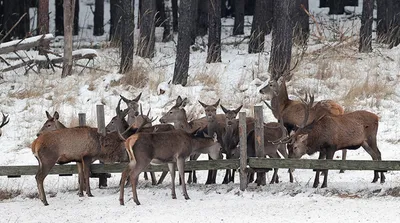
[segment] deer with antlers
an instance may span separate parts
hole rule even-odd
[[[281,78],[272,76],[271,79],[266,86],[263,87],[259,92],[268,96],[271,101],[270,107],[275,118],[278,120],[282,119],[284,124],[287,129],[289,134],[293,130],[294,130],[301,124],[304,119],[304,113],[305,115],[304,107],[301,100],[291,100],[288,95],[286,84],[286,80],[290,80],[291,76],[287,75],[284,75],[280,77]],[[338,115],[344,114],[344,110],[342,106],[331,100],[325,100],[317,102],[310,110],[307,124],[310,124],[314,120],[319,118],[327,114]],[[347,150],[344,149],[342,152],[342,159],[345,160],[346,158]],[[342,169],[340,172],[344,172]]]
[[[334,115],[326,114],[321,116],[309,124],[307,120],[313,107],[313,97],[310,96],[309,102],[303,102],[305,112],[304,119],[298,130],[292,135],[282,142],[288,142],[292,145],[289,150],[289,158],[299,158],[306,154],[310,155],[320,151],[319,159],[333,159],[335,151],[346,149],[355,150],[362,146],[372,158],[374,160],[381,160],[381,154],[377,145],[376,139],[379,119],[377,115],[367,111],[361,110],[341,115]],[[320,170],[316,170],[315,180],[313,186],[315,189],[319,184],[319,176]],[[324,170],[324,180],[321,187],[327,187],[328,170]],[[372,182],[376,182],[379,178],[379,171],[374,171],[374,177]],[[380,179],[381,184],[385,182],[385,177],[383,172],[381,172]]]
[[[0,125],[0,138],[2,135],[2,127],[3,127],[8,124],[9,120],[8,116],[10,115],[4,115],[4,113],[2,113],[2,121]]]
[[[126,103],[128,111],[127,117],[127,121],[129,125],[135,128],[137,128],[145,121],[147,121],[147,125],[144,127],[149,127],[151,126],[151,122],[148,121],[150,120],[148,116],[149,115],[139,115],[139,101],[141,97],[142,93],[140,93],[137,97],[133,99],[129,99],[121,95],[120,96],[121,99]]]

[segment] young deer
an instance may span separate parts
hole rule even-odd
[[[128,116],[127,121],[129,125],[135,128],[137,128],[145,121],[147,121],[148,124],[144,127],[149,127],[152,125],[150,124],[148,115],[144,116],[145,115],[139,115],[139,106],[138,101],[140,100],[142,93],[141,93],[135,98],[130,100],[121,95],[120,96],[120,97],[126,104],[128,108]]]
[[[171,130],[173,131],[149,133],[138,133],[131,136],[125,141],[125,146],[129,156],[130,162],[128,166],[128,171],[123,172],[121,179],[120,190],[120,204],[124,206],[124,184],[127,176],[126,172],[128,172],[131,180],[134,203],[140,205],[137,195],[137,186],[138,176],[143,170],[147,166],[151,163],[154,164],[168,163],[168,165],[172,180],[172,187],[171,194],[173,199],[176,199],[175,186],[175,164],[177,165],[182,184],[182,189],[185,199],[189,199],[186,189],[184,177],[184,164],[186,159],[191,155],[199,153],[205,153],[210,155],[214,159],[218,159],[220,156],[220,145],[211,138],[198,137],[194,136],[194,132],[189,133],[182,130]]]
[[[381,160],[381,154],[377,146],[376,138],[378,129],[378,124],[379,120],[378,116],[370,112],[362,110],[352,112],[341,115],[324,115],[307,126],[307,119],[310,113],[312,106],[312,101],[308,104],[304,105],[305,109],[305,118],[300,128],[291,136],[286,141],[293,144],[289,151],[289,158],[300,158],[305,154],[310,155],[320,151],[319,159],[333,159],[334,154],[337,150],[350,149],[354,150],[363,147],[374,160]],[[327,187],[328,170],[324,170],[324,180],[321,188]],[[319,171],[317,169],[313,186],[314,188],[318,187],[319,181]],[[376,182],[379,178],[378,171],[374,171],[374,177],[372,182]],[[385,177],[383,172],[381,172],[381,183],[385,183]]]
[[[53,115],[53,116],[50,115],[48,111],[44,112],[46,113],[47,119],[45,123],[44,123],[42,127],[37,134],[38,137],[42,133],[55,130],[60,129],[66,128],[64,124],[62,124],[59,120],[59,114],[56,110]]]
[[[287,128],[289,135],[292,130],[296,130],[297,126],[300,126],[304,119],[304,107],[301,101],[293,100],[289,99],[285,80],[291,76],[283,76],[278,79],[277,77],[271,77],[271,79],[266,86],[262,88],[259,92],[268,96],[271,100],[271,105],[273,112],[273,114],[277,120],[282,119],[286,128]],[[344,114],[344,110],[342,106],[331,100],[325,100],[317,102],[310,110],[307,124],[311,123],[316,119],[328,114],[336,115],[340,115]],[[346,160],[347,150],[344,149],[342,152],[342,159]],[[340,172],[344,172],[342,169]]]
[[[4,115],[4,113],[2,113],[3,118],[2,119],[2,123],[0,125],[0,138],[2,135],[2,127],[4,127],[7,123],[8,125],[9,120],[8,116],[10,115]]]

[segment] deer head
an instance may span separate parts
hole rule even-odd
[[[208,105],[200,101],[198,101],[202,106],[205,110],[205,113],[208,120],[211,121],[215,120],[216,112],[218,106],[220,101],[220,98],[216,103],[212,105]]]
[[[139,101],[142,94],[141,92],[137,97],[131,100],[124,97],[125,96],[120,95],[120,97],[126,104],[130,113],[134,114],[136,116],[140,115],[139,114],[139,106],[138,101]]]
[[[2,120],[2,123],[0,125],[0,136],[2,136],[2,132],[1,128],[5,126],[7,123],[8,125],[9,119],[9,115],[4,115],[4,113],[2,113],[2,118],[3,116]]]
[[[166,113],[161,117],[159,121],[162,123],[174,123],[175,126],[185,122],[187,123],[187,119],[186,112],[184,108],[189,100],[187,98],[183,99],[182,99],[179,95],[174,106]]]
[[[44,112],[46,113],[47,119],[45,123],[44,123],[42,127],[37,134],[37,136],[45,132],[51,131],[59,129],[66,128],[59,120],[59,114],[56,110],[53,115],[53,116],[50,115],[48,111]]]
[[[125,118],[128,113],[129,109],[128,108],[122,111],[120,108],[121,100],[124,100],[121,98],[118,103],[117,107],[116,108],[116,116],[113,117],[106,127],[106,132],[109,133],[117,131],[118,129],[122,132],[129,127],[128,123],[126,122]]]
[[[237,114],[238,114],[243,105],[239,106],[237,109],[233,110],[229,110],[224,107],[225,106],[220,105],[225,114],[226,118],[226,126],[229,127],[227,126],[232,126],[236,121]]]

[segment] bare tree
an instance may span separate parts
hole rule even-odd
[[[164,10],[165,14],[165,21],[163,21],[163,26],[164,30],[163,31],[163,35],[162,42],[168,42],[172,40],[173,35],[171,35],[172,21],[172,8],[171,1],[169,0],[165,0],[165,3],[163,4],[165,8]]]
[[[189,0],[185,1],[181,1],[179,7],[179,23],[177,49],[175,67],[174,66],[173,84],[180,84],[184,87],[187,83],[189,65],[190,51],[190,45],[191,41],[190,37],[191,23],[191,9],[196,1]]]
[[[173,27],[173,32],[178,32],[178,0],[171,0],[172,6],[172,13],[173,21],[172,19]]]
[[[64,29],[63,12],[63,0],[55,0],[55,29],[56,27],[55,34],[57,36],[63,36],[64,34]]]
[[[141,13],[140,30],[140,35],[137,47],[137,55],[146,58],[150,58],[154,57],[155,37],[155,23],[156,5],[156,1],[154,0],[144,0],[146,1],[142,1]]]
[[[80,5],[79,0],[75,0],[75,9],[74,20],[73,31],[73,35],[78,35],[79,33],[79,13]]]
[[[49,0],[39,0],[38,5],[38,33],[41,34],[45,34],[49,33]],[[48,49],[49,49],[49,45],[47,41],[46,45],[44,45],[41,47]],[[40,48],[39,50],[39,54],[43,54],[42,50]]]
[[[203,36],[207,35],[208,27],[208,5],[209,1],[207,0],[198,0],[197,11],[197,35],[199,36]]]
[[[273,20],[274,22],[272,35],[271,56],[269,62],[269,71],[272,76],[278,77],[288,73],[290,70],[291,59],[292,43],[292,23],[290,20],[290,13],[292,10],[293,4],[291,0],[280,0],[278,1],[274,1],[274,16]]]
[[[248,50],[249,53],[258,53],[262,52],[264,48],[264,44],[265,36],[271,32],[271,28],[272,27],[268,26],[268,21],[271,21],[272,17],[272,13],[268,13],[271,8],[273,7],[268,7],[269,5],[272,6],[272,0],[256,0],[255,5],[255,11],[252,24],[251,33]]]
[[[75,0],[64,0],[64,6],[63,4],[64,12],[64,55],[63,64],[62,77],[70,76],[72,73],[72,66],[73,62],[72,57],[73,44],[72,40],[73,32],[73,22],[74,14]]]
[[[198,11],[198,4],[199,0],[191,0],[195,2],[192,3],[193,7],[191,9],[191,28],[190,32],[191,40],[191,45],[194,45],[196,40],[197,34],[198,34],[197,29]]]
[[[244,34],[244,22],[245,4],[245,0],[235,0],[235,17],[233,31],[233,35],[240,35]]]
[[[123,12],[122,19],[122,27],[121,50],[121,54],[120,73],[125,73],[131,70],[133,66],[133,62],[134,40],[134,6],[135,2],[131,0],[122,0],[122,5],[121,3]]]
[[[308,38],[310,34],[309,23],[309,17],[305,11],[309,11],[309,7],[308,0],[296,0],[293,9],[292,20],[294,24],[293,25],[294,32],[293,41],[298,45],[307,45]]]
[[[390,0],[377,0],[377,26],[376,30],[377,34],[377,41],[380,43],[387,43],[388,41],[388,35],[390,16],[388,4],[392,1]]]
[[[368,52],[372,52],[372,43],[371,45],[372,39],[372,32],[373,14],[373,10],[374,0],[364,0],[363,3],[362,15],[361,20],[360,37],[359,48],[359,52],[368,53]]]
[[[122,18],[123,12],[121,4],[121,0],[111,0],[110,3],[110,40],[117,46],[119,46],[121,38],[122,22]]]
[[[207,58],[206,62],[209,63],[221,62],[221,7],[220,0],[209,0],[209,30],[208,47]]]
[[[392,11],[389,30],[390,31],[389,40],[389,48],[392,48],[400,44],[400,1],[396,0],[392,0],[392,3],[391,8],[392,6]]]
[[[96,36],[100,36],[104,34],[104,0],[95,0],[95,4],[94,19],[94,24],[93,35]]]

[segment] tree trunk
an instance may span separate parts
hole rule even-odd
[[[198,0],[197,13],[197,35],[199,36],[203,36],[207,35],[208,31],[208,5],[209,1],[207,0]]]
[[[198,1],[202,1],[200,0],[191,0],[193,1],[192,3],[193,7],[191,9],[191,18],[190,16],[191,22],[191,29],[190,33],[191,45],[194,45],[196,40],[197,35],[197,31],[198,9]]]
[[[292,19],[293,23],[294,34],[293,41],[298,45],[307,45],[308,38],[310,34],[309,23],[309,17],[305,11],[304,10],[304,9],[308,11],[309,11],[309,7],[308,0],[296,0],[295,7],[294,5]]]
[[[289,12],[292,10],[293,4],[290,0],[281,0],[277,1],[274,1],[274,12],[280,12],[278,13],[274,13],[274,23],[272,35],[271,56],[269,62],[269,71],[273,77],[277,78],[283,75],[288,75],[290,71],[291,58],[292,44],[292,24],[290,20]]]
[[[208,47],[207,58],[206,62],[208,63],[212,63],[221,62],[221,10],[219,7],[222,5],[218,2],[221,0],[209,0],[209,30]]]
[[[94,20],[94,24],[93,35],[96,36],[102,36],[104,33],[104,0],[95,0],[95,5]]]
[[[39,0],[38,5],[38,19],[37,24],[38,24],[37,28],[38,30],[38,34],[45,34],[49,33],[49,0]],[[48,46],[47,47],[48,49]]]
[[[5,34],[4,23],[4,0],[0,0],[0,40],[2,39]]]
[[[63,10],[63,0],[55,0],[55,29],[56,27],[55,34],[57,36],[62,36],[64,35],[64,31]]]
[[[385,43],[387,41],[388,27],[387,13],[388,9],[386,6],[388,2],[388,0],[377,0],[377,24],[376,28],[377,38],[377,42],[381,43]]]
[[[173,84],[180,84],[184,87],[187,83],[189,65],[190,51],[190,45],[191,39],[190,41],[191,19],[191,9],[195,1],[190,0],[180,1],[179,12],[179,23],[177,49],[175,66],[174,69]]]
[[[135,2],[131,0],[122,0],[121,4],[123,10],[122,21],[121,40],[121,54],[120,73],[125,73],[131,70],[133,66],[133,62],[134,40],[134,6]]]
[[[155,23],[156,5],[156,1],[154,0],[143,0],[142,3],[141,13],[140,34],[139,41],[137,47],[137,55],[141,57],[148,58],[152,58],[154,57],[155,35]]]
[[[371,45],[372,39],[372,32],[373,16],[373,12],[374,0],[363,0],[363,4],[361,21],[360,36],[359,48],[359,52],[365,53],[372,52],[372,43]]]
[[[72,75],[72,64],[73,62],[72,57],[73,43],[72,39],[73,33],[73,22],[74,14],[75,0],[64,0],[63,9],[64,7],[64,58],[63,63],[62,78],[68,76]]]
[[[178,1],[176,0],[171,0],[172,6],[172,13],[173,21],[172,19],[173,27],[173,32],[178,32]]]
[[[114,45],[119,47],[120,42],[121,38],[122,23],[122,19],[123,11],[121,5],[121,0],[111,0],[110,3],[110,39],[111,41]]]
[[[9,41],[14,38],[24,38],[29,36],[29,6],[27,2],[23,0],[3,0],[3,24],[4,24],[3,29],[3,35],[6,35],[9,31],[9,34],[5,37],[3,41]],[[16,24],[21,18],[21,21],[16,26]]]
[[[233,35],[240,35],[244,34],[244,14],[245,0],[235,0],[235,17],[233,31]]]
[[[336,15],[340,15],[345,13],[344,9],[345,3],[344,5],[344,0],[328,0],[329,10],[328,14],[331,15],[331,14]],[[381,0],[377,0],[379,1]]]
[[[392,0],[392,11],[389,29],[389,48],[392,48],[400,44],[400,1],[396,0]]]
[[[156,1],[156,11],[157,11],[155,20],[156,22],[156,27],[163,27],[166,20],[166,17],[165,4],[164,0],[157,0]],[[167,0],[165,0],[165,1],[169,1]]]
[[[168,0],[165,0],[165,5],[164,3],[165,10],[164,8],[165,14],[165,19],[166,19],[163,24],[163,29],[164,27],[162,42],[168,42],[172,40],[173,36],[172,34],[171,36],[172,19],[172,15],[171,11],[172,9],[172,5],[169,3],[172,1]]]
[[[256,0],[255,5],[255,15],[253,16],[253,20],[252,24],[251,33],[248,50],[249,53],[259,53],[263,51],[264,49],[264,45],[265,35],[269,34],[271,31],[269,26],[268,28],[267,21],[271,20],[268,18],[269,14],[268,11],[268,7],[267,7],[271,0],[268,1],[264,0]]]
[[[79,35],[79,12],[80,8],[79,4],[79,0],[75,0],[75,13],[74,20],[73,31],[73,35]]]

